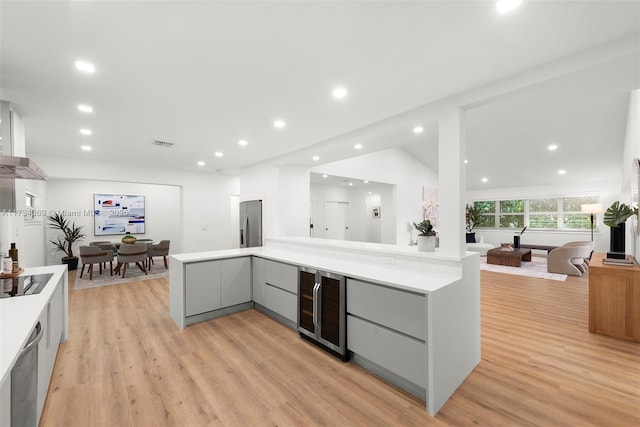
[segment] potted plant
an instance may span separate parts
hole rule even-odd
[[[419,223],[412,222],[414,226],[419,233],[418,238],[418,251],[435,251],[436,241],[436,233],[433,229],[430,219],[425,219]]]
[[[604,214],[603,220],[604,224],[610,227],[610,251],[624,253],[625,251],[625,223],[630,216],[638,214],[638,210],[618,201],[614,201],[607,209]]]
[[[473,204],[467,204],[466,207],[465,217],[466,223],[466,243],[476,243],[475,234],[473,230],[475,226],[478,222],[480,218],[481,213],[481,209]]]
[[[49,240],[54,246],[54,250],[58,250],[64,252],[66,256],[62,258],[62,263],[67,264],[69,270],[76,270],[78,263],[78,257],[74,256],[73,249],[73,244],[86,236],[82,232],[82,226],[78,226],[63,215],[64,214],[57,213],[47,216],[49,224],[49,228],[61,231],[64,236],[58,236],[57,240]]]

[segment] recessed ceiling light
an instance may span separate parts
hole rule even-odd
[[[275,121],[274,120],[273,126],[279,129],[280,129],[284,128],[286,124],[285,123],[283,120],[279,119]]]
[[[464,161],[464,164],[468,164],[468,160],[466,158]]]
[[[419,134],[423,132],[424,131],[423,127],[419,126],[417,126],[413,128],[413,132],[417,134]]]
[[[556,144],[552,144],[548,146],[548,150],[550,151],[554,151],[557,150],[558,146]]]
[[[365,184],[369,182],[368,180],[365,180],[363,181]]]
[[[248,142],[246,140],[242,139],[238,141],[238,145],[243,146],[243,147],[248,145]]]
[[[558,171],[559,176],[560,175],[562,175],[566,174],[566,170],[561,169],[561,170]]]
[[[498,0],[496,3],[496,7],[497,11],[501,14],[505,14],[510,12],[518,7],[522,2],[522,0]]]
[[[322,178],[326,178],[329,176],[327,174],[323,174],[322,177]]]
[[[88,113],[92,113],[93,112],[93,108],[89,105],[83,104],[81,104],[77,107],[80,112]]]
[[[482,177],[482,182],[484,183],[488,182],[488,178],[484,177],[483,179]]]
[[[198,161],[197,164],[199,166],[205,166],[205,162],[203,161]]]
[[[214,153],[215,157],[222,157],[223,155],[223,153],[219,151],[217,151]]]
[[[370,190],[367,194],[371,195],[372,193]]]
[[[354,147],[354,148],[360,150],[358,149],[362,149],[363,145],[358,143],[359,144],[355,144]]]
[[[353,186],[353,183],[351,182],[348,183],[349,186]]]
[[[319,156],[313,156],[313,161],[317,161],[321,158]]]
[[[336,87],[338,88],[334,88],[332,92],[332,96],[337,99],[342,99],[346,97],[348,93],[346,89],[343,87]]]
[[[90,129],[82,128],[84,129],[80,129],[80,133],[83,135],[92,135],[92,131]]]
[[[84,151],[91,151],[92,149],[92,147],[87,145],[83,145],[82,147],[81,145],[81,149]]]
[[[95,72],[95,66],[92,64],[86,61],[81,60],[77,60],[76,62],[75,60],[75,66],[77,70],[87,73],[92,74]]]

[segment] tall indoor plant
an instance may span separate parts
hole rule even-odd
[[[49,240],[54,246],[54,250],[58,250],[65,253],[65,257],[62,258],[62,263],[67,264],[69,270],[73,270],[77,269],[78,261],[78,257],[74,256],[73,249],[74,243],[85,237],[82,231],[82,226],[78,226],[60,213],[55,213],[52,215],[47,216],[49,228],[61,231],[64,236],[58,236],[56,240]]]
[[[618,201],[614,201],[607,209],[604,214],[603,220],[604,224],[610,227],[610,251],[624,253],[625,251],[625,223],[630,216],[638,214],[638,210]]]
[[[429,219],[425,219],[419,223],[412,222],[414,226],[419,233],[418,238],[418,251],[435,251],[436,241],[436,233],[433,229],[433,225]]]
[[[466,243],[476,243],[475,234],[473,230],[480,219],[481,211],[480,207],[477,207],[473,204],[467,204],[466,207],[465,217],[466,223]]]

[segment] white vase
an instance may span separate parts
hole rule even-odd
[[[422,251],[431,252],[435,251],[436,241],[436,236],[428,236],[418,235],[417,237],[418,247],[418,251]]]

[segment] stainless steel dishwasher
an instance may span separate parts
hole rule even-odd
[[[40,322],[38,322],[28,340],[11,372],[11,426],[37,427],[38,423],[37,416],[37,378],[38,344],[42,337],[43,333]]]

